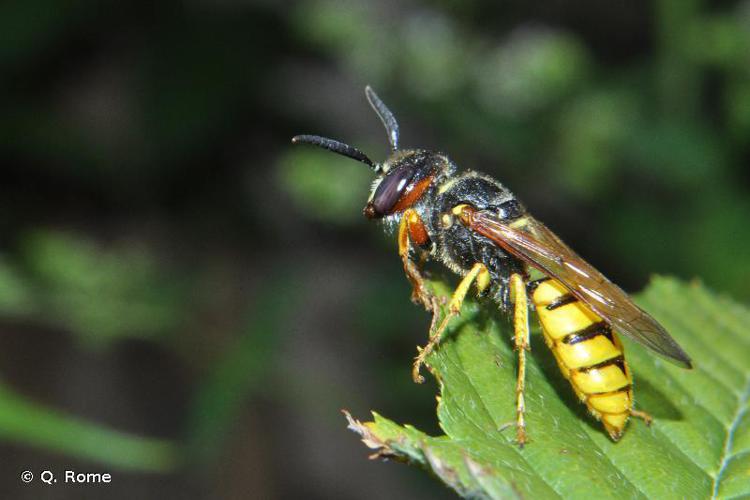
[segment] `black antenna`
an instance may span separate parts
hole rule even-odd
[[[356,148],[347,144],[331,139],[313,135],[299,135],[292,138],[292,144],[303,143],[310,144],[318,146],[333,152],[353,159],[364,163],[377,172],[380,168],[362,152]]]
[[[380,119],[385,128],[393,151],[398,150],[399,134],[399,126],[393,114],[377,95],[372,88],[368,85],[365,89],[366,96],[369,103]]]

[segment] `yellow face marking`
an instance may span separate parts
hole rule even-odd
[[[443,214],[441,217],[441,221],[443,228],[447,229],[451,227],[453,223],[453,218],[451,215],[447,214]]]
[[[602,368],[592,369],[585,372],[581,371],[572,371],[572,380],[578,389],[586,393],[598,393],[614,391],[628,385],[629,383],[628,379],[619,367],[615,365],[609,365]]]

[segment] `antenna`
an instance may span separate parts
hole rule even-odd
[[[354,147],[336,140],[314,135],[299,135],[292,138],[292,144],[305,143],[315,145],[366,164],[375,171],[379,171],[379,167],[362,152]]]
[[[399,134],[399,126],[393,114],[368,84],[365,89],[366,96],[369,103],[378,116],[385,127],[392,150],[394,151],[398,150]]]

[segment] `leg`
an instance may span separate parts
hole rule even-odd
[[[401,257],[406,275],[413,287],[412,294],[412,301],[422,304],[426,310],[434,312],[433,305],[432,295],[427,289],[423,278],[416,264],[409,256],[410,240],[418,245],[422,246],[429,243],[429,237],[423,223],[414,209],[409,209],[404,212],[400,223],[398,236],[399,250],[399,256]]]
[[[513,318],[515,337],[515,348],[518,353],[518,369],[516,390],[517,408],[517,442],[520,447],[523,447],[527,440],[524,415],[525,409],[524,391],[525,387],[525,353],[529,348],[529,337],[528,306],[525,282],[521,275],[517,274],[512,274],[510,280],[510,285],[514,306],[514,318]]]
[[[431,329],[431,331],[428,343],[424,348],[418,348],[418,355],[415,359],[412,375],[415,382],[420,383],[424,382],[424,378],[419,373],[420,367],[431,353],[440,341],[440,337],[447,326],[450,320],[460,313],[461,307],[467,293],[475,279],[480,292],[489,287],[489,272],[485,266],[480,263],[476,263],[469,272],[464,277],[454,292],[450,301],[447,312],[445,316],[437,329]],[[437,309],[434,314],[438,313]]]
[[[631,408],[630,413],[631,416],[634,417],[639,418],[643,420],[647,426],[650,426],[653,420],[653,417],[647,413],[643,411],[636,410]]]

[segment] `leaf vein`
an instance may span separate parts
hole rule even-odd
[[[630,480],[614,463],[606,454],[602,448],[589,438],[590,444],[598,449],[614,470],[620,476],[624,483],[630,484],[634,490],[641,494],[644,498],[648,498],[641,489]],[[478,396],[480,401],[488,414],[492,415],[487,404],[484,399],[481,393],[476,387],[471,377],[467,375],[467,380],[474,391]],[[544,477],[532,463],[523,459],[535,471],[536,475],[550,487],[554,491],[559,495],[563,496],[561,491],[556,488],[549,482]],[[530,365],[531,371],[535,372],[533,376],[543,378],[541,371],[536,365],[534,360]],[[583,430],[585,424],[579,419],[577,419],[577,425]],[[513,448],[518,455],[523,457],[523,454],[513,446]],[[459,357],[459,362],[463,370],[463,364]]]
[[[488,415],[497,429],[497,425],[487,404],[479,391],[476,387],[472,379],[468,375],[464,369],[462,360],[456,355],[456,359],[450,359],[451,362],[464,374],[469,386],[477,396],[484,410]],[[540,474],[536,467],[526,459],[522,453],[506,438],[506,443],[510,446],[513,451],[522,461],[528,465],[530,470],[546,485],[560,497],[563,497],[562,493],[556,488],[545,478]],[[477,427],[481,430],[481,428],[476,423],[472,422]],[[446,358],[451,358],[454,356],[446,356]]]
[[[737,411],[736,411],[731,425],[728,430],[725,440],[724,446],[718,471],[714,479],[713,488],[712,499],[717,498],[718,491],[725,471],[734,454],[732,454],[732,447],[734,435],[741,420],[744,415],[748,410],[746,406],[750,400],[750,377],[748,377],[742,397],[738,402]]]

